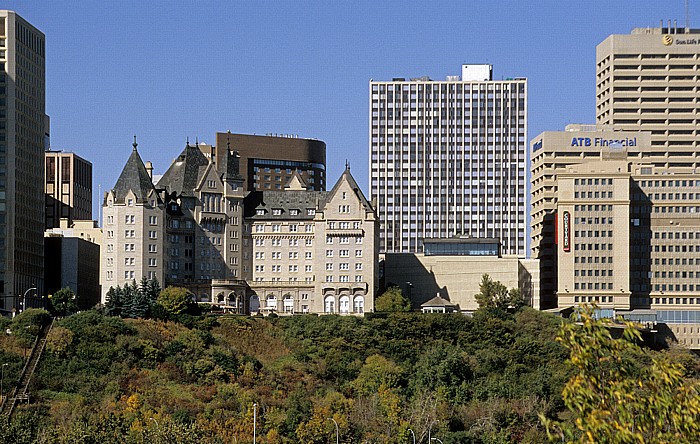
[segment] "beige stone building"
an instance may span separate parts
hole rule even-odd
[[[245,201],[250,249],[248,282],[252,290],[251,313],[257,308],[264,313],[332,313],[360,315],[373,309],[374,294],[377,286],[377,270],[376,215],[347,168],[331,191],[307,191],[307,185],[299,174],[294,175],[284,191],[259,192],[249,194]]]
[[[199,303],[211,303],[227,311],[237,313],[325,313],[358,314],[373,310],[374,293],[377,286],[376,216],[347,168],[330,192],[310,190],[301,173],[294,172],[283,191],[244,191],[238,154],[231,151],[214,164],[214,157],[203,154],[200,147],[187,145],[154,186],[152,176],[152,165],[141,160],[134,142],[134,149],[114,189],[106,193],[103,215],[104,234],[102,262],[102,297],[104,302],[110,287],[138,281],[144,277],[158,279],[162,286],[181,286],[189,289]]]
[[[133,150],[122,171],[113,189],[105,193],[103,208],[103,241],[101,255],[100,280],[102,296],[102,303],[106,302],[106,295],[110,288],[141,280],[142,278],[157,279],[161,284],[165,282],[163,265],[164,205],[153,184],[150,176],[137,150],[137,145],[134,141]]]
[[[650,131],[652,146],[666,148],[657,152],[662,156],[652,160],[656,162],[665,162],[669,157],[663,157],[663,152],[668,151],[675,161],[696,164],[700,138],[697,124],[698,106],[700,95],[698,80],[700,61],[700,29],[680,29],[670,24],[662,25],[655,28],[636,28],[628,35],[610,35],[596,47],[596,122],[602,124],[613,124],[620,129],[631,131]]]
[[[593,302],[609,313],[665,325],[675,338],[692,346],[700,346],[698,325],[692,325],[700,311],[700,246],[696,245],[700,235],[700,173],[681,158],[679,162],[666,146],[652,144],[649,132],[614,131],[612,127],[571,125],[564,132],[544,132],[532,141],[532,216],[533,255],[541,259],[542,292],[552,290],[544,282],[545,273],[555,290],[543,297],[557,298],[559,308]],[[685,325],[673,324],[684,319]]]
[[[397,286],[410,298],[414,309],[420,308],[437,296],[449,302],[462,313],[472,313],[479,307],[474,297],[479,291],[479,286],[483,275],[487,274],[495,281],[499,281],[509,288],[519,288],[527,304],[539,309],[539,266],[537,260],[527,259],[512,255],[501,256],[499,242],[495,239],[448,238],[450,239],[425,239],[425,253],[385,253],[384,274],[385,286]]]

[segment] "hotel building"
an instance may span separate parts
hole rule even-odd
[[[423,239],[462,236],[499,239],[505,254],[526,255],[526,144],[527,122],[527,80],[522,78],[493,80],[491,65],[462,65],[462,76],[449,76],[443,81],[434,81],[427,77],[408,79],[396,78],[391,81],[369,81],[369,113],[370,179],[371,199],[376,205],[379,220],[380,253],[424,252]]]

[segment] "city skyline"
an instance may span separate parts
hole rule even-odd
[[[144,160],[153,161],[155,174],[162,174],[187,137],[214,144],[217,132],[296,134],[300,137],[321,139],[328,145],[328,177],[338,177],[348,159],[360,186],[368,194],[367,86],[370,80],[426,76],[438,79],[457,74],[462,63],[488,63],[495,66],[494,78],[527,77],[529,84],[529,139],[543,131],[560,129],[569,123],[593,123],[595,119],[595,46],[611,34],[625,34],[635,27],[657,27],[660,20],[676,19],[684,26],[684,3],[664,4],[644,0],[631,10],[627,2],[583,2],[574,7],[556,2],[473,4],[446,1],[435,7],[413,2],[355,3],[347,5],[307,2],[288,4],[279,2],[249,3],[200,2],[195,10],[180,2],[137,3],[97,5],[86,2],[74,4],[11,1],[6,5],[47,34],[47,112],[51,117],[51,149],[74,152],[94,164],[93,214],[97,217],[102,193],[112,185],[130,152],[132,137],[136,133]],[[690,4],[690,24],[700,15],[700,6]],[[606,14],[593,13],[603,7]]]

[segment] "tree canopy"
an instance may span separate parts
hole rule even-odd
[[[407,312],[411,311],[411,302],[403,293],[399,287],[390,287],[381,295],[376,299],[374,307],[376,312]]]
[[[499,281],[493,281],[488,274],[483,274],[479,288],[479,292],[474,296],[480,308],[488,309],[507,310],[517,310],[525,305],[519,289],[514,288],[509,290],[506,286]]]
[[[574,373],[563,388],[563,402],[573,415],[573,421],[559,422],[543,419],[552,442],[629,444],[644,443],[697,443],[700,435],[700,385],[697,379],[688,379],[686,370],[682,363],[671,361],[669,353],[654,353],[640,347],[641,333],[633,323],[624,323],[622,338],[614,340],[610,331],[611,323],[594,318],[594,308],[584,307],[580,314],[578,323],[563,324],[557,338],[570,352],[568,363],[573,367]]]

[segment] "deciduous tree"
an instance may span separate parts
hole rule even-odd
[[[375,310],[378,312],[407,312],[411,311],[411,302],[403,294],[399,287],[391,287],[385,291],[382,295],[379,296],[375,302]]]
[[[574,374],[565,385],[563,392],[564,403],[573,415],[573,422],[561,423],[542,418],[552,442],[629,444],[636,443],[696,443],[700,434],[700,394],[697,380],[686,379],[683,365],[671,361],[666,353],[655,354],[640,348],[641,334],[631,323],[625,324],[622,339],[613,339],[607,325],[593,316],[593,308],[584,308],[577,323],[562,324],[558,338],[570,351],[569,363],[573,366]],[[651,360],[651,365],[642,364]]]

